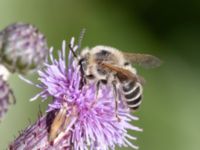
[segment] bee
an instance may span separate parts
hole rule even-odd
[[[112,85],[115,99],[115,107],[116,117],[120,120],[117,113],[118,109],[119,93],[123,97],[122,99],[129,108],[133,111],[137,110],[140,106],[142,101],[143,87],[144,79],[138,75],[136,69],[131,64],[137,64],[147,68],[158,67],[161,62],[157,57],[147,54],[143,54],[131,53],[123,52],[119,50],[112,47],[105,46],[96,46],[90,49],[89,48],[83,49],[78,57],[78,60],[81,67],[81,71],[83,74],[85,80],[85,84],[92,83],[96,83],[96,98],[93,104],[95,104],[98,100],[98,93],[100,85],[103,84]]]

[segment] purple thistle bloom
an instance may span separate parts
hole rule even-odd
[[[143,130],[131,124],[131,122],[139,119],[131,115],[129,109],[122,104],[122,101],[119,105],[118,113],[121,121],[118,121],[115,114],[115,105],[113,92],[112,88],[107,85],[101,85],[98,96],[98,102],[94,105],[92,105],[95,99],[96,86],[92,84],[81,85],[82,77],[80,71],[80,67],[75,59],[72,58],[71,52],[69,52],[68,65],[66,65],[65,51],[66,47],[65,41],[63,42],[62,51],[58,51],[58,60],[54,59],[52,54],[53,48],[50,51],[50,62],[46,62],[44,70],[38,72],[41,83],[36,85],[38,87],[43,91],[30,100],[36,100],[39,96],[44,100],[49,97],[53,97],[53,102],[49,106],[47,112],[48,112],[47,116],[40,118],[38,122],[25,130],[11,145],[11,149],[19,149],[23,147],[23,149],[34,149],[32,148],[41,149],[63,149],[86,150],[90,149],[93,150],[104,150],[115,149],[116,146],[122,147],[126,147],[130,146],[134,149],[138,149],[138,147],[132,144],[131,140],[136,140],[136,137],[129,135],[127,130],[141,131]],[[70,120],[52,143],[48,141],[49,131],[54,117],[47,117],[49,116],[53,116],[65,106],[67,108],[65,116]],[[71,45],[74,51],[79,47],[74,44],[74,38],[72,38]],[[25,79],[29,84],[34,84]],[[38,123],[42,126],[41,128]]]

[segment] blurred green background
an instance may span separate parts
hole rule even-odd
[[[71,36],[78,37],[82,27],[87,29],[82,45],[83,47],[88,46],[92,47],[98,44],[110,45],[119,49],[128,51],[154,54],[164,61],[163,65],[159,68],[151,70],[147,70],[138,68],[140,74],[145,77],[147,82],[144,88],[144,100],[141,109],[136,115],[140,117],[140,121],[134,123],[144,129],[144,133],[131,133],[137,135],[138,139],[135,143],[140,146],[140,150],[200,150],[200,84],[200,72],[199,68],[200,62],[200,1],[196,0],[185,1],[177,0],[168,0],[164,1],[156,0],[146,1],[142,0],[138,1],[125,0],[123,1],[105,0],[98,1],[86,0],[83,1],[71,0],[0,0],[0,28],[2,29],[9,24],[18,21],[28,22],[36,25],[47,37],[49,46],[53,46],[57,49],[61,47],[61,42],[65,39],[69,41]],[[48,101],[43,103],[39,100],[34,102],[29,102],[29,99],[36,94],[39,90],[25,83],[19,79],[17,75],[12,75],[9,82],[15,93],[17,100],[17,104],[10,107],[9,111],[0,125],[0,150],[4,150],[11,141],[17,136],[19,131],[23,129],[29,124],[29,120],[33,123],[38,118],[39,104],[44,112],[46,108]],[[36,81],[38,75],[28,75],[27,78],[31,80]]]

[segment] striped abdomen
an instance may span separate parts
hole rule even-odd
[[[122,84],[122,91],[124,95],[125,100],[128,106],[131,110],[135,110],[138,109],[142,101],[142,91],[143,91],[141,83],[134,81],[130,80]]]

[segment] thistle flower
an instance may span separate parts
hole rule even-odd
[[[65,53],[66,45],[63,41],[62,52],[58,52],[59,59],[57,60],[52,56],[53,47],[50,51],[50,62],[45,63],[45,67],[42,71],[38,71],[40,83],[35,85],[43,90],[30,100],[36,100],[39,96],[44,100],[49,97],[53,97],[53,102],[48,106],[47,114],[42,117],[33,125],[27,128],[10,146],[11,149],[63,149],[86,150],[90,149],[93,150],[102,150],[115,149],[116,146],[122,147],[123,146],[127,147],[129,146],[135,149],[139,148],[129,140],[134,140],[137,138],[128,134],[128,130],[141,131],[141,129],[131,124],[131,121],[139,120],[138,118],[130,114],[129,109],[123,106],[123,103],[120,103],[118,113],[121,120],[120,123],[117,119],[115,113],[115,106],[112,88],[107,85],[101,87],[98,96],[98,102],[94,105],[92,105],[95,99],[96,91],[95,85],[91,84],[80,85],[82,78],[80,71],[80,67],[75,59],[73,59],[71,52],[69,52],[68,61],[68,67],[66,63]],[[66,119],[70,120],[63,128],[56,138],[51,143],[48,139],[50,133],[49,132],[56,113],[60,111],[64,106],[68,107],[65,113]],[[78,46],[74,45],[74,38],[72,38],[70,46],[71,45],[74,51],[76,50]],[[23,79],[31,84],[34,84],[26,79]]]
[[[10,25],[0,32],[0,63],[6,66],[9,71],[11,72],[26,73],[35,69],[41,65],[44,61],[47,55],[48,51],[47,43],[45,38],[43,34],[39,32],[37,28],[30,24],[20,23],[17,23]]]

